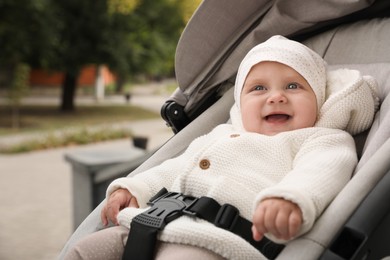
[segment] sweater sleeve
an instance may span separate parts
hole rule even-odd
[[[180,172],[181,166],[183,161],[187,154],[183,154],[175,158],[164,161],[163,163],[138,174],[137,175],[120,178],[113,181],[108,187],[106,193],[107,199],[111,194],[111,193],[120,188],[129,190],[136,199],[140,207],[143,208],[147,206],[147,203],[151,197],[155,195],[158,191],[165,187],[165,188],[170,189],[174,180]]]
[[[108,186],[106,193],[106,199],[110,196],[112,192],[120,188],[129,190],[136,199],[141,208],[146,207],[148,200],[164,187],[171,191],[171,187],[177,177],[184,171],[191,159],[193,157],[209,142],[214,139],[219,130],[217,128],[209,134],[197,138],[191,143],[184,153],[175,158],[169,159],[158,165],[136,175],[116,179]]]
[[[353,170],[357,163],[357,158],[355,146],[352,136],[345,132],[340,130],[331,130],[331,133],[324,134],[322,130],[307,139],[301,147],[295,157],[292,170],[276,185],[263,190],[257,195],[255,207],[263,200],[269,198],[282,198],[296,203],[301,209],[303,216],[303,224],[299,233],[301,235],[309,230],[313,225],[316,219],[347,183],[351,177]],[[274,240],[278,240],[277,239],[270,237]]]

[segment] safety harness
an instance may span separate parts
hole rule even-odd
[[[133,219],[130,226],[130,231],[123,255],[123,260],[133,259],[142,260],[150,260],[154,259],[157,238],[157,234],[170,222],[181,216],[186,215],[200,218],[210,222],[216,226],[229,231],[243,238],[269,259],[275,259],[285,245],[277,244],[264,237],[261,241],[255,241],[252,237],[251,229],[252,223],[239,215],[239,210],[235,207],[229,204],[220,205],[217,201],[209,197],[204,197],[196,198],[191,196],[187,196],[176,192],[169,192],[164,188],[153,197],[149,201],[150,208]]]

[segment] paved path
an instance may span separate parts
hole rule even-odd
[[[14,155],[0,155],[0,174],[1,178],[0,189],[0,259],[5,260],[49,260],[56,259],[63,246],[72,232],[71,175],[70,165],[64,159],[64,154],[82,150],[103,150],[108,151],[125,149],[130,146],[130,140],[124,139],[96,144],[40,151]],[[162,119],[132,122],[127,125],[137,135],[147,136],[149,138],[148,149],[152,149],[159,146],[172,136],[172,131],[166,127]],[[165,98],[155,96],[141,95],[132,101],[152,109],[159,109]]]

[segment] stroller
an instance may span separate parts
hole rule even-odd
[[[381,105],[370,130],[354,137],[360,158],[353,177],[318,219],[311,231],[287,244],[275,259],[379,259],[390,255],[389,239],[390,235],[390,143],[390,51],[390,1],[383,0],[371,1],[306,1],[300,0],[282,1],[236,0],[214,1],[205,1],[200,5],[187,26],[177,46],[176,61],[176,75],[179,87],[162,108],[162,116],[177,134],[130,174],[134,175],[181,153],[193,139],[210,131],[217,125],[229,121],[229,111],[233,103],[233,87],[238,66],[243,57],[252,47],[273,35],[279,34],[301,42],[317,52],[328,62],[330,69],[345,67],[359,70],[364,74],[373,75],[378,80]],[[67,249],[79,239],[102,228],[100,221],[101,204],[88,216],[71,237],[65,246],[60,257],[64,255]]]

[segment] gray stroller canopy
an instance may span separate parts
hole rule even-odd
[[[340,25],[364,19],[389,16],[390,12],[390,1],[382,0],[360,1],[324,1],[320,0],[312,1],[298,0],[284,1],[280,0],[272,1],[249,0],[241,1],[232,0],[218,1],[204,0],[194,14],[183,33],[177,47],[175,64],[176,72],[176,77],[179,87],[162,108],[161,115],[173,129],[174,132],[178,132],[216,101],[223,92],[234,85],[235,74],[242,59],[253,46],[264,41],[273,35],[278,34],[300,41],[319,33]]]

